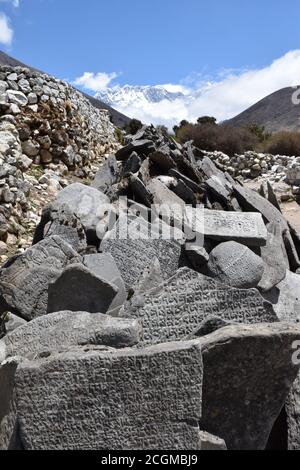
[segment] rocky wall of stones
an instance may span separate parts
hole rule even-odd
[[[64,188],[44,210],[30,247],[23,253],[8,260],[0,269],[0,315],[1,321],[0,363],[0,449],[116,449],[213,450],[300,449],[299,348],[300,236],[285,220],[271,186],[262,194],[250,190],[214,164],[207,156],[200,156],[190,143],[183,146],[151,127],[145,127],[134,136],[128,136],[126,145],[108,158],[98,171],[91,186],[75,183]],[[173,210],[171,219],[166,218],[169,209]],[[184,230],[180,225],[184,213]]]
[[[4,260],[15,247],[22,249],[28,245],[27,232],[35,223],[42,205],[75,178],[86,180],[91,179],[104,156],[118,148],[118,144],[115,134],[115,129],[106,111],[94,108],[87,99],[70,85],[47,75],[21,68],[0,67],[0,226],[0,259]]]
[[[284,200],[295,197],[297,198],[300,194],[300,156],[290,156],[266,154],[249,151],[244,154],[231,157],[221,152],[210,152],[202,151],[201,154],[208,157],[222,170],[227,172],[234,177],[239,178],[243,181],[251,180],[255,179],[259,181],[269,180],[272,183],[287,183],[287,190],[284,196]]]

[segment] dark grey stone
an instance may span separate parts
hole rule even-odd
[[[227,212],[225,211],[186,207],[185,211],[187,223],[190,227],[195,227],[195,231],[202,234],[206,237],[220,242],[233,241],[250,246],[265,246],[267,239],[267,230],[260,214],[254,213]]]
[[[70,244],[75,251],[80,251],[87,248],[87,241],[83,225],[81,223],[78,217],[72,212],[67,204],[58,204],[54,202],[44,209],[42,214],[41,221],[36,230],[33,243],[34,245],[43,239],[51,236],[56,235],[63,239]]]
[[[222,283],[238,288],[245,288],[245,289],[257,287],[262,278],[264,271],[264,265],[262,259],[245,246],[235,242],[227,242],[219,245],[211,252],[208,264],[208,274]]]
[[[81,264],[73,264],[65,268],[62,273],[49,287],[48,305],[47,312],[50,313],[64,311],[79,311],[93,313],[101,313],[106,314],[118,292],[118,288],[112,283],[94,274]]]
[[[199,449],[200,443],[198,421],[201,416],[202,366],[201,350],[196,342],[182,342],[158,346],[143,350],[102,351],[95,349],[73,351],[32,362],[24,362],[18,369],[16,380],[16,390],[20,440],[25,450],[131,450],[141,449],[184,450]]]
[[[287,270],[285,279],[282,281],[274,288],[270,291],[263,294],[266,299],[273,304],[273,307],[280,321],[287,322],[293,322],[300,323],[300,276]]]
[[[282,213],[281,209],[280,204],[272,186],[270,182],[268,181],[264,181],[261,185],[260,191],[260,195],[266,199],[277,209]]]
[[[192,266],[196,271],[200,271],[202,270],[204,266],[206,266],[209,260],[209,255],[204,247],[194,246],[190,244],[187,244],[185,253]]]
[[[16,430],[16,406],[14,394],[15,380],[15,374],[19,363],[15,360],[7,361],[1,365],[2,359],[1,348],[0,350],[0,450],[7,450],[11,448],[14,443],[14,438]]]
[[[97,233],[97,226],[105,217],[110,208],[110,201],[106,195],[94,188],[86,186],[80,183],[74,183],[63,190],[59,193],[55,201],[59,205],[68,205],[70,211],[76,215],[81,222],[86,232],[89,244],[98,240]]]
[[[108,312],[112,312],[117,313],[121,306],[126,302],[127,296],[125,285],[120,272],[117,266],[113,257],[109,254],[102,254],[93,254],[84,256],[83,260],[83,264],[95,275],[105,280],[114,285],[118,288],[118,292],[112,303],[108,308]]]
[[[269,291],[285,279],[287,270],[289,266],[285,249],[280,226],[277,222],[268,225],[268,234],[267,245],[261,248],[261,256],[264,263],[264,271],[263,276],[259,284],[260,289],[265,292]]]
[[[66,350],[72,346],[100,345],[116,348],[121,348],[134,346],[139,342],[142,336],[142,328],[136,320],[116,318],[105,315],[95,313],[63,311],[54,313],[36,319],[21,327],[9,334],[0,342],[0,346],[6,358],[17,356],[24,358],[34,358],[38,355]]]
[[[273,426],[283,407],[292,385],[297,376],[300,365],[294,365],[291,360],[293,342],[300,338],[300,328],[293,325],[279,323],[272,325],[236,325],[221,329],[214,333],[199,340],[202,347],[204,370],[203,395],[203,414],[199,427],[225,440],[229,450],[265,450]]]
[[[125,283],[127,290],[133,287],[140,278],[144,271],[156,257],[159,260],[164,278],[171,277],[177,270],[180,264],[181,254],[181,245],[175,240],[169,240],[159,239],[159,234],[156,239],[150,238],[151,225],[146,223],[142,218],[134,221],[125,220],[124,225],[120,218],[114,231],[110,231],[101,243],[101,251],[104,253],[110,253],[114,259]],[[137,234],[137,225],[140,230]]]
[[[167,172],[173,168],[176,168],[176,164],[173,159],[170,152],[170,148],[166,145],[162,145],[164,146],[159,147],[156,151],[150,154],[149,157],[150,161],[163,172]]]
[[[280,226],[282,231],[291,269],[294,271],[300,267],[300,260],[287,223],[280,211],[271,203],[253,190],[238,185],[234,185],[234,191],[239,203],[245,211],[255,211],[261,213],[266,223],[278,223]]]
[[[152,196],[140,178],[132,174],[129,179],[129,186],[137,201],[143,204],[148,207],[151,207],[152,201]]]
[[[118,169],[118,164],[115,155],[110,155],[107,159],[105,163],[100,168],[96,174],[92,183],[92,187],[106,194],[109,188],[113,185],[117,183],[119,170]]]
[[[36,317],[47,313],[48,293],[48,286],[59,277],[64,269],[71,261],[78,259],[77,253],[62,238],[53,235],[30,248],[24,253],[16,258],[9,264],[0,271],[0,296],[4,302],[0,303],[2,310],[11,312],[27,320],[31,320]]]
[[[195,182],[178,171],[174,169],[172,169],[169,171],[169,175],[183,181],[194,193],[199,193],[201,192],[201,188],[199,184],[195,183]]]
[[[130,176],[130,174],[134,174],[138,172],[140,170],[142,162],[141,158],[140,158],[136,152],[133,152],[125,163],[124,165],[123,172],[124,177]]]
[[[175,275],[158,288],[132,299],[131,307],[124,307],[119,314],[126,318],[135,318],[141,321],[144,331],[144,339],[142,344],[146,345],[164,342],[182,340],[188,337],[201,327],[203,321],[213,316],[217,316],[226,321],[251,324],[266,322],[270,323],[279,321],[271,305],[263,299],[256,289],[241,290],[225,286],[214,280],[191,270],[187,268],[182,268]]]
[[[299,451],[300,449],[300,372],[298,375],[293,385],[285,406],[286,414],[287,418],[288,438],[288,450]],[[300,349],[300,343],[299,346]],[[299,353],[298,356],[299,359]]]
[[[123,161],[127,159],[133,153],[131,152],[136,152],[139,156],[144,157],[148,156],[149,154],[155,150],[154,143],[150,140],[134,140],[126,146],[120,149],[116,154],[116,159],[120,161],[120,160]]]

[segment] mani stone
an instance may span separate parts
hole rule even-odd
[[[113,257],[109,254],[102,254],[93,254],[84,256],[83,260],[83,264],[95,275],[113,284],[118,288],[118,292],[112,303],[108,308],[108,312],[112,312],[117,313],[118,311],[127,299],[127,295],[124,282],[122,278],[119,270],[115,262]]]
[[[132,305],[121,310],[120,315],[127,318],[133,317],[141,321],[144,331],[143,345],[155,344],[163,342],[184,340],[198,329],[204,320],[217,316],[224,320],[232,322],[253,324],[263,322],[270,323],[278,321],[277,317],[271,305],[263,299],[259,292],[255,289],[242,290],[229,287],[221,284],[215,280],[186,268],[182,268],[170,279],[158,288],[132,299]]]
[[[170,239],[160,239],[158,234],[156,239],[150,237],[151,233],[151,225],[147,223],[141,218],[132,221],[128,220],[123,222],[122,217],[117,223],[115,229],[107,234],[101,244],[101,251],[104,253],[110,253],[113,257],[125,283],[127,290],[134,286],[144,272],[155,258],[159,260],[164,278],[166,279],[172,276],[179,268],[181,256],[181,246],[176,240]]]
[[[58,204],[54,202],[44,209],[42,215],[40,223],[37,228],[35,234],[33,244],[39,243],[42,239],[55,235],[59,236],[72,246],[75,251],[83,250],[87,248],[87,242],[84,229],[78,217],[72,212],[67,204]]]
[[[288,450],[300,450],[300,374],[299,372],[297,378],[294,383],[285,406],[286,414],[287,418],[288,438]],[[300,343],[298,349],[298,351],[300,347]],[[299,359],[299,353],[298,356]]]
[[[115,348],[132,347],[140,341],[142,334],[142,329],[137,321],[111,317],[107,315],[65,311],[51,314],[38,318],[21,327],[9,334],[0,342],[0,346],[5,353],[5,358],[17,356],[32,358],[39,354],[53,352],[59,352],[74,346],[97,345],[102,345]]]
[[[267,238],[267,230],[260,214],[254,213],[229,212],[187,207],[186,210],[187,224],[194,228],[194,231],[202,233],[205,237],[222,242],[229,241],[233,241],[250,246],[265,246]]]
[[[259,283],[262,277],[264,271],[264,267],[262,259],[245,246],[234,242],[227,242],[219,245],[210,253],[210,258],[208,264],[208,274],[212,277],[225,284],[233,287],[246,289],[256,287]]]
[[[97,226],[105,217],[106,213],[110,210],[110,202],[107,196],[94,188],[86,186],[80,183],[75,183],[60,191],[55,201],[59,205],[67,205],[72,213],[74,213],[81,222],[86,232],[88,243],[94,244],[98,239],[97,236]]]
[[[253,190],[238,185],[234,185],[234,190],[239,203],[244,211],[255,211],[261,213],[266,224],[267,223],[278,223],[281,228],[290,264],[290,269],[296,271],[300,266],[300,260],[290,232],[288,224],[279,210],[271,203]]]
[[[16,409],[14,396],[15,378],[16,371],[19,363],[14,359],[3,362],[1,358],[2,354],[0,345],[0,451],[6,450],[10,450],[15,443],[16,423]]]
[[[263,294],[266,300],[267,300],[273,304],[274,311],[275,311],[280,321],[289,322],[300,323],[300,276],[287,270],[285,279],[278,284],[275,288],[268,292]]]
[[[92,313],[106,313],[110,307],[118,292],[118,288],[112,283],[94,274],[81,263],[68,265],[60,276],[53,283],[49,285],[48,308],[47,309],[48,313],[64,311],[80,311]]]
[[[103,351],[91,348],[89,350],[79,349],[31,362],[25,360],[17,370],[16,389],[19,433],[24,450],[161,450],[198,450],[200,445],[198,422],[201,416],[202,374],[202,363],[201,350],[197,342],[180,342],[157,346],[142,350],[129,349],[125,350]]]
[[[92,183],[92,187],[106,194],[111,186],[117,183],[118,175],[118,164],[116,159],[114,155],[110,155],[105,162],[100,168],[96,174]]]
[[[36,317],[47,313],[48,293],[49,285],[59,277],[66,266],[72,261],[78,257],[77,253],[64,240],[57,236],[52,236],[35,245],[14,259],[3,268],[0,272],[0,311],[9,311],[29,321]]]
[[[265,292],[269,291],[285,279],[287,270],[289,265],[281,231],[280,225],[276,222],[268,225],[268,237],[266,246],[261,248],[261,256],[264,263],[264,271],[263,276],[259,284],[260,289]]]
[[[200,428],[223,439],[229,450],[264,450],[266,446],[274,424],[282,410],[290,389],[297,376],[300,365],[296,365],[292,363],[293,343],[300,338],[300,328],[290,324],[278,323],[272,325],[268,324],[254,325],[236,325],[221,329],[214,333],[199,340],[202,348],[204,371],[202,408],[203,414],[200,423]]]

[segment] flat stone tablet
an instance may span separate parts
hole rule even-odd
[[[198,422],[201,416],[202,376],[202,364],[201,349],[196,341],[161,345],[143,350],[101,351],[93,350],[86,351],[82,349],[36,361],[22,363],[18,370],[16,380],[16,389],[19,430],[22,446],[27,450],[132,450],[139,449],[188,450],[200,448],[199,429]]]

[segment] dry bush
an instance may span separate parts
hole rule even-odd
[[[273,135],[264,143],[262,147],[260,147],[263,152],[268,153],[275,155],[300,156],[300,132],[293,132],[283,131]]]
[[[178,129],[177,134],[178,140],[182,143],[193,140],[196,147],[202,150],[213,151],[221,151],[231,156],[237,153],[240,154],[248,150],[254,150],[260,141],[257,136],[247,129],[239,128],[224,124],[223,125],[207,124],[188,124]]]

